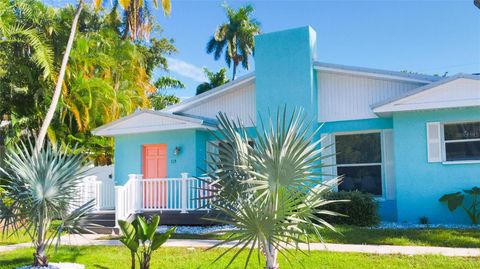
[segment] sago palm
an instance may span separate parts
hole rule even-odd
[[[250,17],[254,9],[250,4],[237,10],[235,10],[227,6],[225,8],[228,21],[218,27],[214,34],[208,42],[206,49],[207,53],[214,53],[214,60],[218,60],[225,49],[225,60],[229,68],[233,63],[233,69],[232,80],[235,80],[238,66],[241,63],[244,69],[249,69],[249,56],[253,53],[254,47],[254,36],[260,33],[260,27],[258,22]]]
[[[219,142],[216,151],[210,153],[209,189],[214,191],[210,206],[219,212],[222,217],[214,220],[220,223],[234,226],[230,237],[218,245],[234,242],[234,246],[223,253],[219,258],[231,251],[236,250],[230,263],[245,249],[249,249],[245,266],[247,266],[254,249],[258,248],[265,258],[267,269],[279,268],[277,258],[279,254],[286,257],[290,248],[297,249],[299,243],[308,243],[309,234],[313,233],[321,239],[321,228],[335,229],[322,216],[339,214],[323,209],[325,205],[338,201],[325,200],[324,194],[330,191],[339,180],[321,181],[321,168],[326,165],[324,161],[328,156],[322,155],[323,148],[319,147],[320,139],[316,139],[318,130],[313,129],[313,122],[308,123],[301,112],[295,111],[289,116],[285,110],[277,112],[277,118],[261,124],[256,130],[254,136],[250,136],[248,131],[242,124],[229,120],[225,114],[218,115],[219,124],[218,133],[212,132]]]
[[[68,154],[66,150],[57,149],[49,144],[43,147],[39,151],[35,151],[32,145],[28,146],[22,143],[9,150],[5,161],[7,169],[1,169],[3,173],[2,177],[3,183],[0,187],[4,189],[0,202],[0,224],[3,228],[4,233],[16,232],[20,229],[30,236],[35,248],[33,266],[45,267],[49,265],[46,254],[47,247],[51,244],[55,238],[59,239],[62,232],[78,232],[85,223],[85,216],[94,206],[93,200],[81,205],[75,202],[77,187],[85,173],[85,159],[81,154],[73,155]],[[60,225],[53,234],[49,233],[53,220],[60,220]]]

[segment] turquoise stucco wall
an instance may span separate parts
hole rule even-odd
[[[275,114],[278,107],[283,108],[286,104],[289,109],[296,107],[302,107],[309,116],[316,118],[317,112],[317,102],[316,75],[313,69],[313,62],[315,58],[316,44],[316,32],[309,26],[255,36],[255,70],[256,106],[259,114],[265,117],[269,111]]]
[[[206,158],[207,154],[207,141],[212,140],[214,140],[213,139],[209,131],[204,130],[206,131],[197,130],[195,136],[196,134],[196,176],[199,176],[206,172],[207,170]]]
[[[167,176],[170,177],[178,178],[182,172],[186,172],[193,176],[198,174],[197,158],[201,158],[202,154],[202,136],[201,131],[191,130],[179,130],[177,131],[172,131],[158,132],[139,134],[123,135],[115,137],[115,151],[114,155],[115,161],[115,181],[116,185],[122,185],[126,183],[128,179],[128,174],[142,174],[142,145],[147,144],[167,144]],[[174,150],[176,146],[181,147],[181,153],[177,156],[174,155]]]
[[[342,121],[330,122],[324,123],[320,130],[320,133],[330,133],[347,132],[368,131],[372,130],[393,129],[393,122],[392,118],[375,118],[373,119],[354,120]],[[387,221],[397,221],[397,213],[396,200],[389,200],[379,199],[379,206],[378,211],[380,216],[382,220]]]
[[[447,122],[480,120],[480,108],[465,108],[463,109],[453,109],[398,113],[393,115],[396,176],[396,182],[398,217],[398,221],[417,222],[421,216],[427,216],[432,223],[470,223],[465,213],[459,211],[451,213],[444,204],[437,201],[443,194],[455,192],[475,186],[480,186],[480,163],[466,164],[427,163],[427,149],[426,122]]]

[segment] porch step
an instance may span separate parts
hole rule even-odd
[[[105,211],[103,212],[93,212],[88,214],[87,220],[89,224],[84,228],[86,228],[85,232],[88,233],[92,232],[100,234],[118,234],[118,229],[114,227],[116,226],[115,219],[115,211]]]

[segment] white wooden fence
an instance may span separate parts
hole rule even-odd
[[[124,186],[115,186],[116,196],[116,216],[117,220],[124,220],[134,213],[153,211],[178,211],[182,213],[186,213],[192,210],[208,210],[209,198],[212,194],[206,182],[200,179],[191,177],[189,178],[187,173],[182,173],[180,178],[165,178],[143,179],[141,175],[133,174],[129,175],[129,180]]]

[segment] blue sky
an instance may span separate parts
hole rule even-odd
[[[324,62],[401,71],[406,70],[430,74],[443,74],[448,71],[450,75],[459,72],[480,73],[480,10],[473,5],[473,0],[457,1],[448,1],[227,1],[230,6],[237,7],[251,2],[255,9],[254,17],[261,23],[262,32],[270,32],[307,25],[311,26],[316,30],[318,43],[317,60]],[[172,13],[170,17],[164,17],[161,10],[154,11],[157,20],[164,29],[163,35],[174,39],[179,53],[169,58],[170,68],[170,75],[179,78],[187,84],[187,89],[172,91],[182,98],[192,96],[197,85],[204,79],[201,68],[206,67],[215,71],[225,66],[224,60],[214,61],[213,56],[205,53],[205,44],[218,25],[226,20],[222,5],[225,1],[180,1],[172,0]],[[60,5],[69,1],[46,0],[45,2]],[[240,75],[253,71],[253,65],[250,71],[240,70]]]

